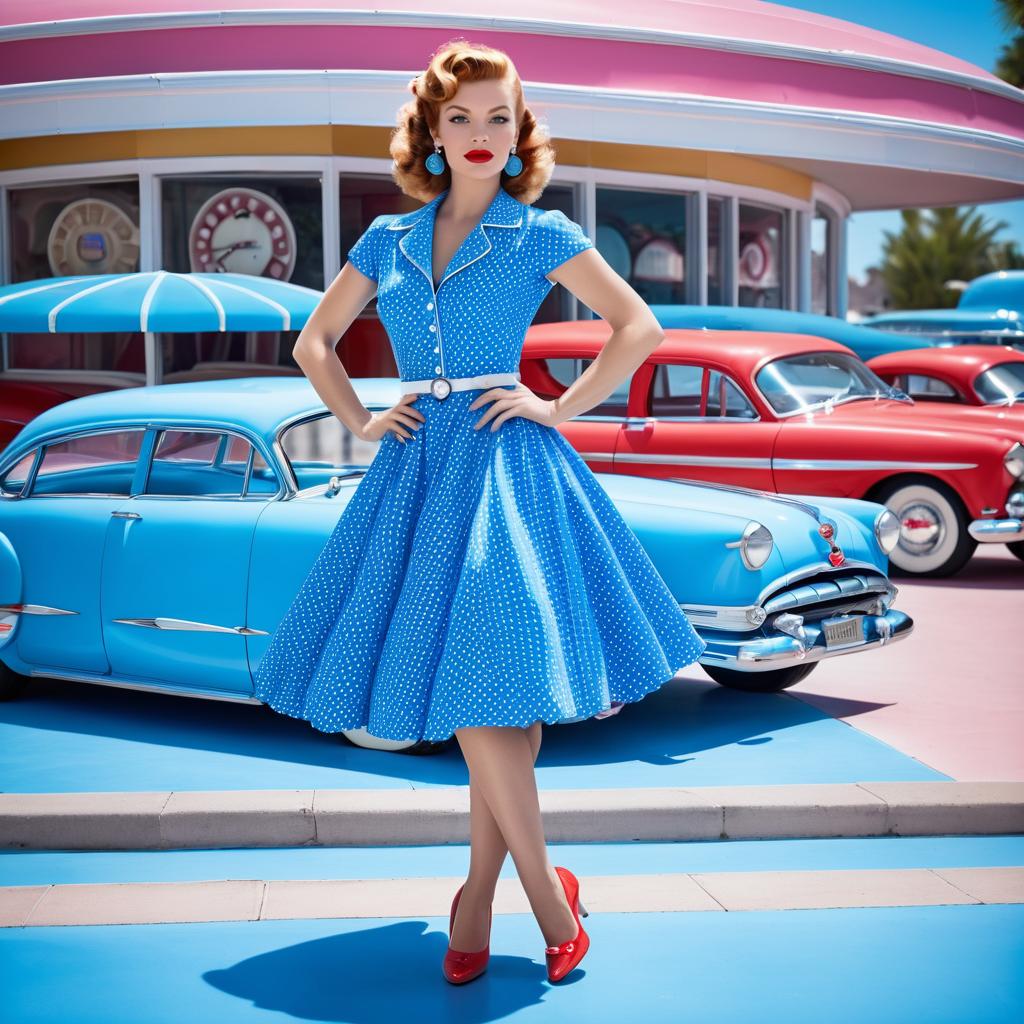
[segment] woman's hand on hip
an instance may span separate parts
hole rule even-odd
[[[390,429],[403,444],[413,436],[404,428],[411,427],[418,430],[425,420],[423,413],[411,404],[422,395],[414,391],[405,395],[392,407],[382,412],[375,413],[367,420],[358,436],[361,441],[379,441]]]
[[[554,426],[554,402],[541,398],[519,380],[513,389],[503,386],[489,389],[478,395],[468,407],[471,410],[490,403],[485,412],[479,417],[474,425],[474,429],[478,429],[490,421],[492,432],[511,417],[516,416],[532,420],[546,426]]]

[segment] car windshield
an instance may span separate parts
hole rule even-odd
[[[1007,362],[989,368],[978,375],[974,382],[975,390],[984,403],[995,405],[1009,405],[1024,401],[1024,362]]]
[[[776,413],[785,414],[810,410],[857,399],[884,397],[906,399],[902,392],[884,382],[856,357],[840,352],[823,351],[798,354],[774,360],[761,369],[756,376],[756,384]]]
[[[280,436],[280,442],[300,489],[328,483],[332,476],[364,473],[376,454],[380,442],[364,442],[357,437],[332,413],[328,412],[296,423],[284,429]]]

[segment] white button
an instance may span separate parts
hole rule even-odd
[[[442,372],[441,371],[441,367],[440,366],[436,366],[435,368],[435,372],[438,373]]]
[[[436,332],[436,327],[434,324],[430,324],[428,328],[431,332]]]
[[[436,353],[437,352],[439,352],[439,348],[437,347],[435,347],[433,351]]]
[[[429,302],[428,304],[427,302],[426,308],[428,311],[433,309],[434,305],[433,302]]]

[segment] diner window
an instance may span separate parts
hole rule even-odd
[[[595,244],[605,259],[637,292],[649,304],[686,304],[687,196],[679,193],[613,188],[597,188],[596,193],[597,228]]]
[[[345,266],[348,252],[378,215],[401,214],[419,208],[422,204],[403,193],[390,177],[346,174],[339,179],[339,207],[340,213],[339,266]],[[399,376],[390,341],[378,315],[376,294],[374,295],[346,331],[337,350],[339,357],[350,376]]]
[[[78,276],[133,272],[139,269],[140,238],[139,225],[139,186],[137,177],[132,176],[113,180],[67,182],[56,185],[9,188],[10,235],[7,248],[11,254],[11,282],[18,282],[54,276]]]
[[[835,296],[834,263],[836,252],[836,218],[820,203],[815,205],[815,213],[811,222],[811,313],[835,315]]]
[[[784,215],[782,211],[741,201],[739,206],[738,301],[739,306],[783,308],[785,277]]]
[[[318,176],[277,173],[239,173],[193,176],[168,176],[161,178],[162,268],[173,272],[236,273],[263,276],[320,290],[324,288],[321,184]]]
[[[579,318],[581,310],[587,309],[561,284],[555,283],[538,307],[533,323],[557,322]],[[582,214],[575,200],[575,189],[570,186],[549,185],[533,205],[538,209],[548,210],[557,209],[586,229],[582,222]]]
[[[133,176],[105,181],[79,181],[32,187],[11,187],[8,192],[10,234],[7,240],[11,259],[11,283],[50,278],[138,272],[140,247],[139,180]],[[70,371],[123,371],[140,373],[144,368],[144,342],[142,333],[115,330],[101,335],[61,331],[54,333],[9,333],[7,366],[11,369],[65,371],[68,375],[66,392],[73,398],[96,389],[75,376]],[[59,297],[61,288],[49,293]]]

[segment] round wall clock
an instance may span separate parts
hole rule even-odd
[[[138,269],[140,244],[139,229],[128,214],[114,203],[99,198],[87,197],[68,203],[56,217],[48,235],[46,249],[49,266],[54,276],[65,276],[133,272]]]
[[[270,277],[282,281],[290,280],[296,263],[296,235],[292,222],[283,207],[271,196],[248,187],[231,187],[213,195],[205,202],[194,218],[189,234],[189,257],[191,271],[214,273],[230,272]]]

